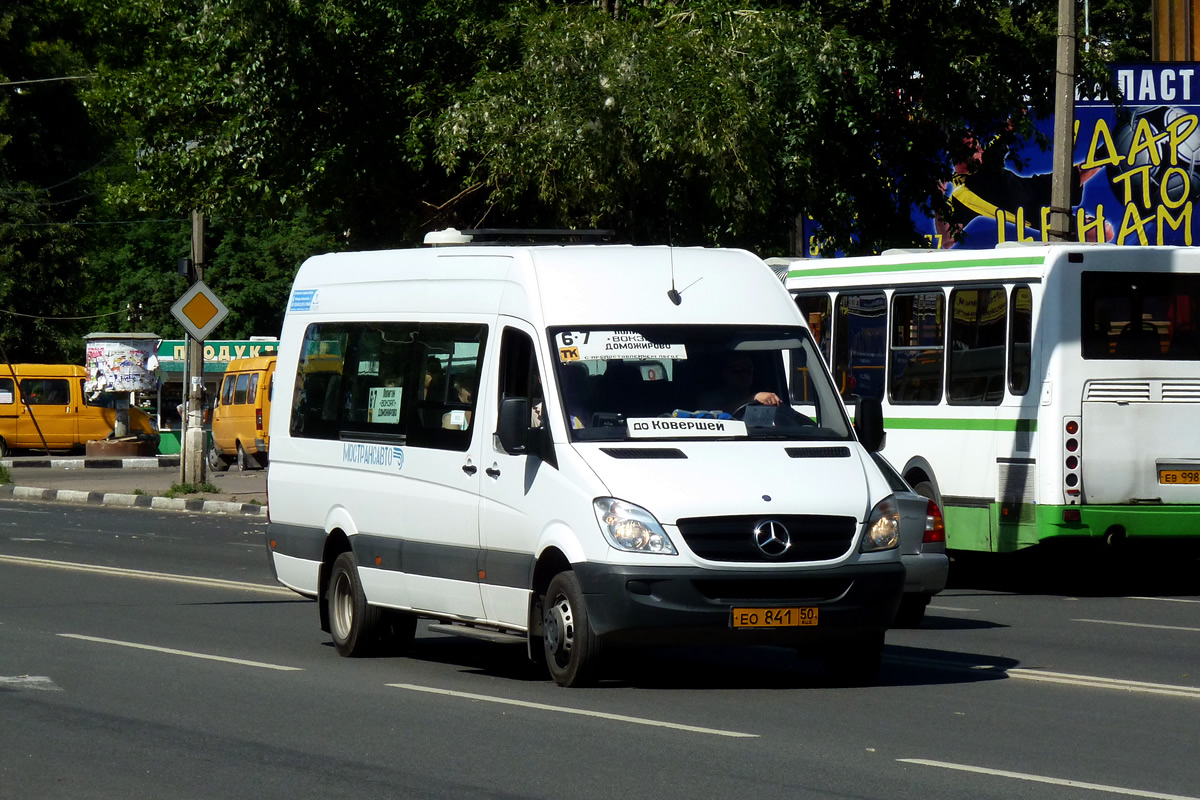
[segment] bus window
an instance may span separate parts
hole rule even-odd
[[[796,295],[796,302],[818,345],[819,350],[828,365],[830,357],[829,320],[831,306],[829,296],[823,293],[818,295]]]
[[[834,330],[834,379],[843,398],[870,397],[882,399],[884,390],[884,372],[886,353],[886,297],[881,291],[868,293],[839,295],[837,302],[838,311]]]
[[[1002,288],[972,288],[953,291],[951,295],[950,348],[948,359],[947,386],[947,398],[950,403],[981,405],[1000,404],[1004,394],[1005,350],[1007,327],[1007,296]]]
[[[1009,391],[1016,396],[1024,396],[1029,389],[1031,362],[1032,320],[1032,292],[1029,286],[1018,286],[1013,289],[1010,303],[1011,329],[1009,345]]]
[[[889,398],[894,403],[937,403],[941,400],[943,384],[945,299],[941,291],[931,292],[897,293],[893,296],[892,319],[891,365],[889,385]]]
[[[1084,272],[1081,276],[1081,294],[1082,350],[1084,359],[1200,360],[1200,337],[1197,332],[1200,319],[1200,275],[1177,273],[1123,272]]]

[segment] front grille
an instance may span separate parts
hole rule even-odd
[[[789,563],[827,560],[843,556],[850,548],[858,523],[851,517],[824,515],[738,515],[736,516],[688,518],[678,520],[679,530],[688,546],[698,556],[710,561],[731,562]],[[781,556],[768,556],[757,544],[754,535],[755,528],[766,521],[778,522],[787,529],[791,545]]]
[[[747,603],[762,602],[815,603],[832,601],[841,597],[849,591],[854,581],[844,578],[822,578],[810,580],[772,579],[727,579],[697,580],[692,583],[706,599],[717,602]]]

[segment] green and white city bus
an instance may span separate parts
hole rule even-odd
[[[1007,553],[1054,538],[1069,537],[1123,541],[1200,539],[1200,250],[1184,247],[1136,247],[1076,244],[1002,247],[989,251],[890,251],[881,256],[819,260],[770,260],[787,266],[786,284],[813,330],[847,401],[871,395],[883,402],[887,435],[884,454],[917,490],[944,508],[949,548]]]

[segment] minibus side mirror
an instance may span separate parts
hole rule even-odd
[[[522,397],[510,397],[501,400],[498,427],[496,435],[504,452],[513,455],[526,453],[530,427],[529,399]]]
[[[884,441],[884,428],[882,406],[881,402],[878,398],[868,397],[862,397],[857,400],[854,426],[859,440],[863,447],[870,453],[878,452],[882,448]]]

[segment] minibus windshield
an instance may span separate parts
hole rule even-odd
[[[561,404],[573,441],[712,438],[716,439],[850,440],[852,432],[810,333],[801,326],[650,325],[637,327],[617,326],[550,328],[549,334],[561,396]]]

